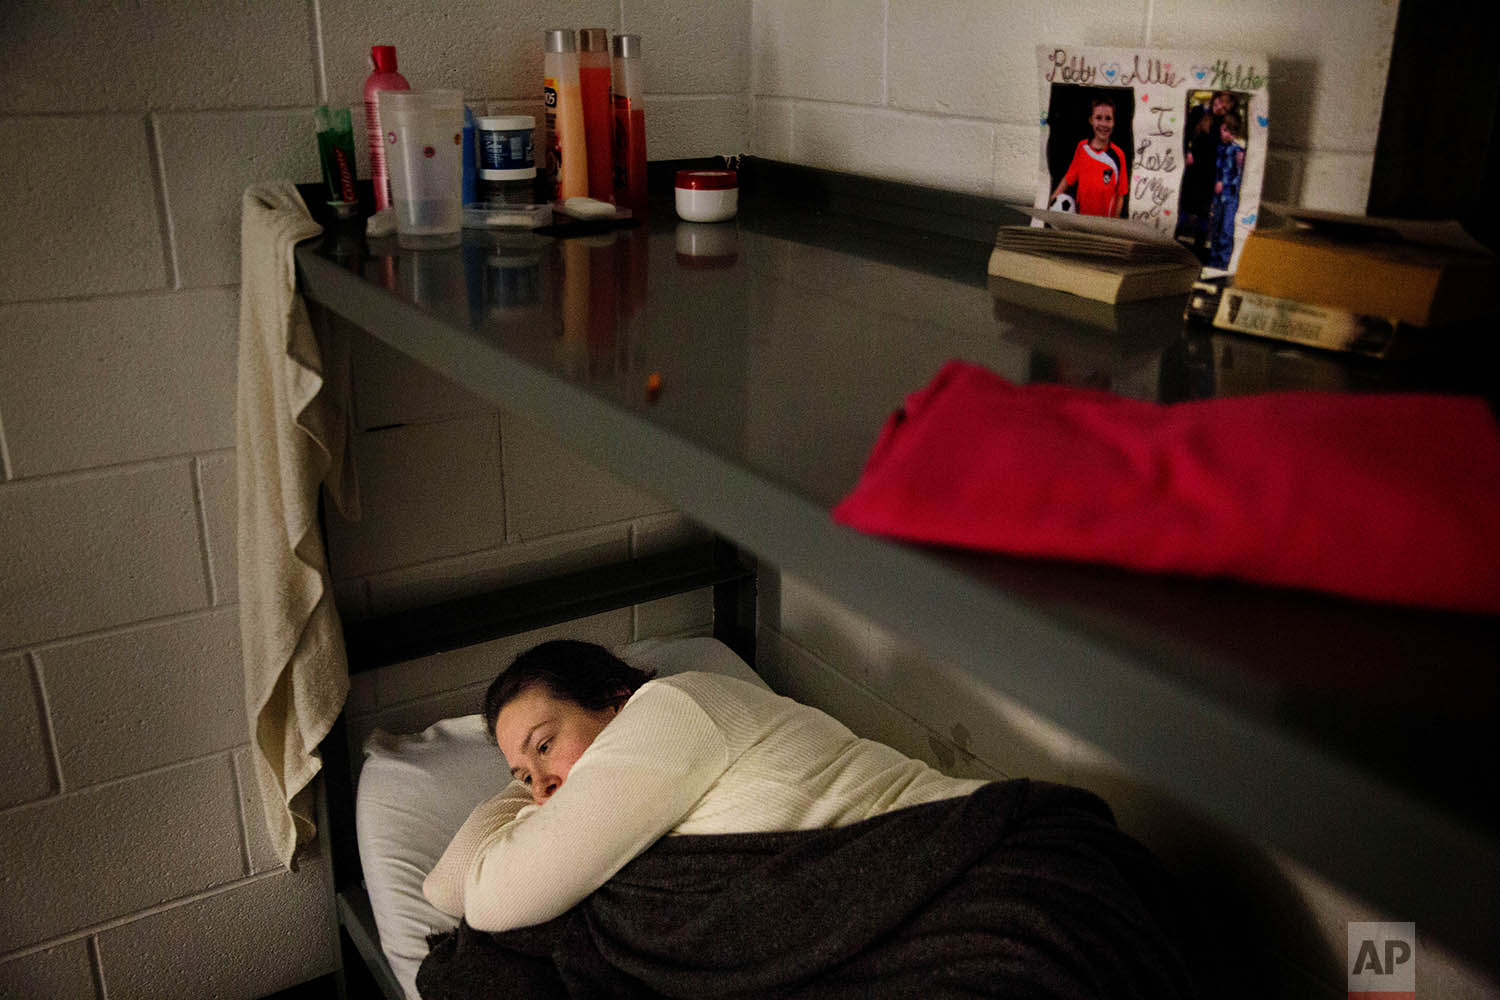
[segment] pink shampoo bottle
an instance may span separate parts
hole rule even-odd
[[[385,140],[380,120],[377,92],[383,90],[410,90],[409,82],[397,71],[396,47],[388,45],[376,45],[371,48],[372,71],[365,81],[363,90],[367,138],[369,148],[376,211],[391,207],[390,181],[385,153]]]

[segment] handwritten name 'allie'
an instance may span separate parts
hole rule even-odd
[[[1141,55],[1135,55],[1131,70],[1123,75],[1121,82],[1126,85],[1135,84],[1158,84],[1171,87],[1177,86],[1183,79],[1174,72],[1169,65],[1156,58],[1147,58],[1143,67]]]

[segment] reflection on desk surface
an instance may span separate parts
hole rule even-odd
[[[682,223],[658,211],[654,224],[565,240],[512,231],[466,231],[460,249],[405,251],[393,239],[327,238],[321,253],[426,312],[547,370],[561,374],[830,504],[850,488],[884,418],[953,356],[979,362],[1014,382],[1040,381],[1111,390],[1133,398],[1171,402],[1283,389],[1353,390],[1427,388],[1490,391],[1479,375],[1495,365],[1437,362],[1399,364],[1325,353],[1232,334],[1184,328],[1178,297],[1113,306],[985,276],[983,247],[862,222],[827,218],[816,225],[750,207],[737,221],[711,225]],[[781,445],[790,435],[799,439],[795,450]],[[646,380],[660,387],[647,399]]]

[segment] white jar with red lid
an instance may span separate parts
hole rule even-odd
[[[719,222],[733,218],[737,212],[738,190],[737,171],[724,169],[677,170],[675,184],[675,201],[677,213],[681,219],[691,222]]]

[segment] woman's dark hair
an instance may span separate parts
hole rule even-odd
[[[487,735],[493,742],[498,713],[514,698],[537,684],[545,685],[554,697],[572,702],[588,709],[600,709],[620,702],[653,677],[656,672],[638,670],[597,644],[574,640],[554,640],[546,642],[518,655],[488,688],[483,700],[482,713]]]

